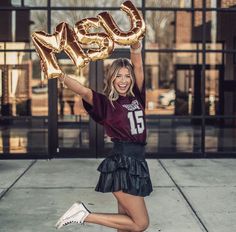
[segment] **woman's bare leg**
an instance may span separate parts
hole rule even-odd
[[[103,225],[109,227],[121,230],[137,232],[139,232],[143,231],[148,227],[149,221],[147,210],[145,204],[144,199],[143,197],[135,196],[128,194],[124,193],[121,191],[113,193],[116,198],[118,201],[128,214],[128,215],[121,214],[93,213],[89,214],[85,219],[85,222]]]
[[[120,214],[127,215],[127,214],[125,210],[119,202],[120,201],[117,201],[118,205],[118,213]],[[122,230],[118,229],[117,232],[130,232],[126,230]]]

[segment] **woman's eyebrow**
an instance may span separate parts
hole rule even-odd
[[[122,76],[122,74],[118,74],[115,76]],[[132,76],[129,74],[125,74],[125,76]]]

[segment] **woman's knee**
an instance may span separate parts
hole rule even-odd
[[[140,221],[134,224],[136,224],[136,225],[133,231],[136,232],[142,232],[146,230],[149,226],[149,221],[147,218],[146,220]]]

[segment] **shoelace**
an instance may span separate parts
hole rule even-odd
[[[86,224],[83,222],[74,221],[71,221],[63,223],[63,226],[65,226],[72,223],[77,223],[84,226]]]

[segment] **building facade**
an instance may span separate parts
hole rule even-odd
[[[134,5],[141,11],[146,23],[146,34],[143,40],[143,57],[145,70],[146,90],[147,140],[147,157],[164,158],[187,158],[236,157],[236,31],[234,25],[236,21],[236,0],[133,0]],[[103,128],[92,121],[83,108],[81,98],[59,84],[56,79],[46,80],[40,68],[40,60],[36,53],[30,37],[33,31],[44,31],[51,34],[55,32],[55,27],[61,22],[66,22],[72,27],[81,19],[94,16],[104,11],[109,11],[120,28],[126,31],[130,28],[129,18],[124,12],[120,10],[121,0],[98,1],[72,0],[68,1],[56,0],[5,0],[0,2],[0,158],[5,159],[75,157],[103,157],[108,153],[112,145]],[[104,77],[112,61],[119,57],[129,57],[129,48],[125,46],[116,46],[115,50],[109,58],[91,63],[82,69],[77,69],[67,55],[62,53],[56,55],[61,68],[68,74],[75,78],[83,84],[99,92],[103,92],[104,84]]]

